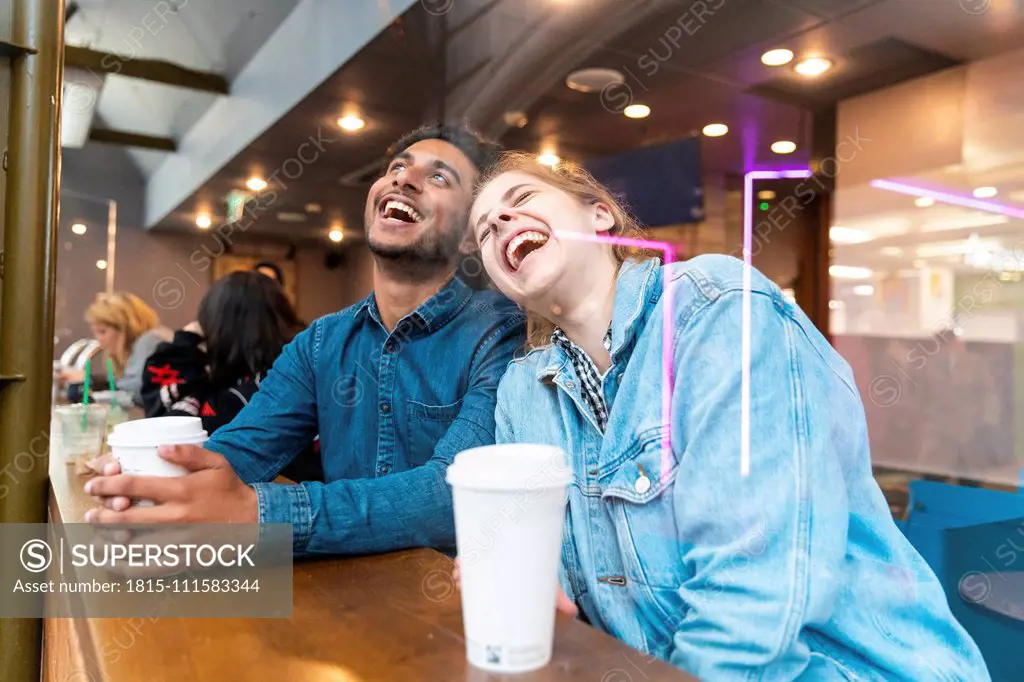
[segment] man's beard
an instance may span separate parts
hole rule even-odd
[[[368,240],[368,246],[372,254],[378,258],[393,273],[403,273],[410,277],[429,276],[441,270],[452,269],[459,253],[459,247],[463,239],[463,231],[452,225],[448,231],[440,232],[436,229],[425,231],[411,244],[396,246],[377,243],[371,234]],[[464,218],[455,225],[466,223]]]

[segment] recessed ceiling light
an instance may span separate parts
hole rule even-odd
[[[794,142],[786,140],[773,142],[771,146],[771,151],[777,154],[788,154],[794,152],[796,149],[796,145]]]
[[[981,199],[990,198],[994,197],[998,194],[998,190],[994,187],[990,186],[984,186],[973,189],[973,197]]]
[[[652,111],[649,106],[642,104],[632,104],[624,108],[623,112],[626,117],[634,119],[640,119],[648,117]]]
[[[761,55],[761,59],[762,63],[768,66],[779,66],[787,64],[793,59],[794,54],[791,50],[783,48],[776,48],[768,51]]]
[[[614,69],[602,68],[588,68],[574,71],[566,77],[566,85],[571,89],[581,92],[588,93],[601,92],[610,85],[625,82],[625,77],[621,72]]]
[[[868,279],[873,275],[873,271],[867,268],[838,265],[832,265],[829,269],[829,274],[833,277],[839,279]]]
[[[350,132],[354,132],[362,129],[365,125],[365,121],[357,115],[351,114],[340,117],[337,121],[338,126],[344,130]]]
[[[201,229],[207,229],[211,226],[212,222],[211,217],[207,214],[203,213],[198,215],[195,220],[196,225]]]
[[[922,259],[917,259],[913,261],[913,267],[919,269],[923,269],[927,268],[927,262]]]
[[[321,205],[317,203],[307,203],[304,208],[306,212],[314,214],[319,214],[322,209]]]
[[[880,255],[887,257],[901,257],[904,252],[902,248],[893,246],[887,246],[880,249]]]
[[[256,176],[254,176],[249,178],[246,182],[246,186],[251,190],[255,192],[259,192],[263,190],[267,187],[267,182],[261,178]]]
[[[328,236],[331,241],[335,243],[339,243],[343,241],[344,237],[343,230],[339,227],[334,227],[329,231]]]
[[[831,61],[825,58],[819,57],[812,57],[800,61],[795,65],[794,70],[801,75],[809,77],[814,77],[823,74],[831,69],[833,65]]]
[[[710,137],[721,137],[728,133],[728,126],[721,123],[710,123],[712,124],[705,125],[702,131],[705,136]]]
[[[72,232],[77,235],[82,235],[87,232],[87,228],[86,224],[82,223],[73,223],[71,227]]]
[[[843,302],[838,300],[829,300],[829,308],[832,310],[837,310],[843,308],[844,306]]]
[[[537,156],[537,162],[542,165],[553,167],[559,163],[561,159],[557,156],[553,150],[544,150]]]
[[[508,111],[503,114],[503,119],[506,125],[511,127],[522,128],[528,124],[529,120],[527,114],[518,110]]]
[[[105,270],[106,269],[108,265],[106,260],[101,260],[96,261],[96,267],[101,270]]]
[[[875,290],[873,286],[869,284],[862,285],[857,285],[853,287],[852,291],[854,295],[859,296],[872,296]]]
[[[757,198],[761,200],[769,201],[775,199],[776,195],[775,191],[769,190],[762,190],[757,193]]]
[[[914,202],[915,206],[922,208],[932,207],[935,203],[935,199],[931,197],[917,197]]]
[[[873,235],[865,230],[838,226],[832,226],[829,233],[830,241],[841,244],[853,244],[866,242],[873,240]]]

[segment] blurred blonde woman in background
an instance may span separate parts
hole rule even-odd
[[[134,404],[142,406],[141,389],[146,361],[160,343],[171,340],[173,333],[169,328],[162,326],[158,315],[136,295],[125,292],[116,292],[112,294],[98,294],[92,305],[87,309],[85,318],[90,325],[94,337],[99,343],[106,356],[112,359],[116,378],[116,386],[108,389],[123,391],[131,395]],[[63,378],[69,382],[69,396],[73,401],[85,377],[81,370],[70,369],[63,372]],[[102,390],[109,384],[103,368],[96,367],[91,382],[96,390]]]

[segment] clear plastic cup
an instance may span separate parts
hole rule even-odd
[[[106,428],[108,409],[105,405],[95,404],[84,405],[80,404],[57,406],[54,411],[60,451],[68,464],[72,464],[79,458],[93,458],[101,455]]]
[[[551,661],[557,590],[557,575],[566,502],[566,490],[571,477],[563,450],[548,445],[512,444],[476,448],[458,453],[446,476],[452,488],[458,551],[467,660],[475,667],[499,673],[518,673],[542,668]]]

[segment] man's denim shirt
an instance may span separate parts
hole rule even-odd
[[[206,447],[225,456],[241,479],[257,491],[260,523],[292,523],[296,555],[373,553],[420,546],[447,548],[455,545],[451,492],[444,473],[459,450],[494,443],[496,387],[515,351],[523,345],[524,317],[514,304],[493,291],[474,291],[456,277],[387,333],[372,295],[348,309],[320,318],[286,347],[249,405],[235,419],[212,436]],[[291,485],[268,483],[319,434],[326,483],[313,482]]]

